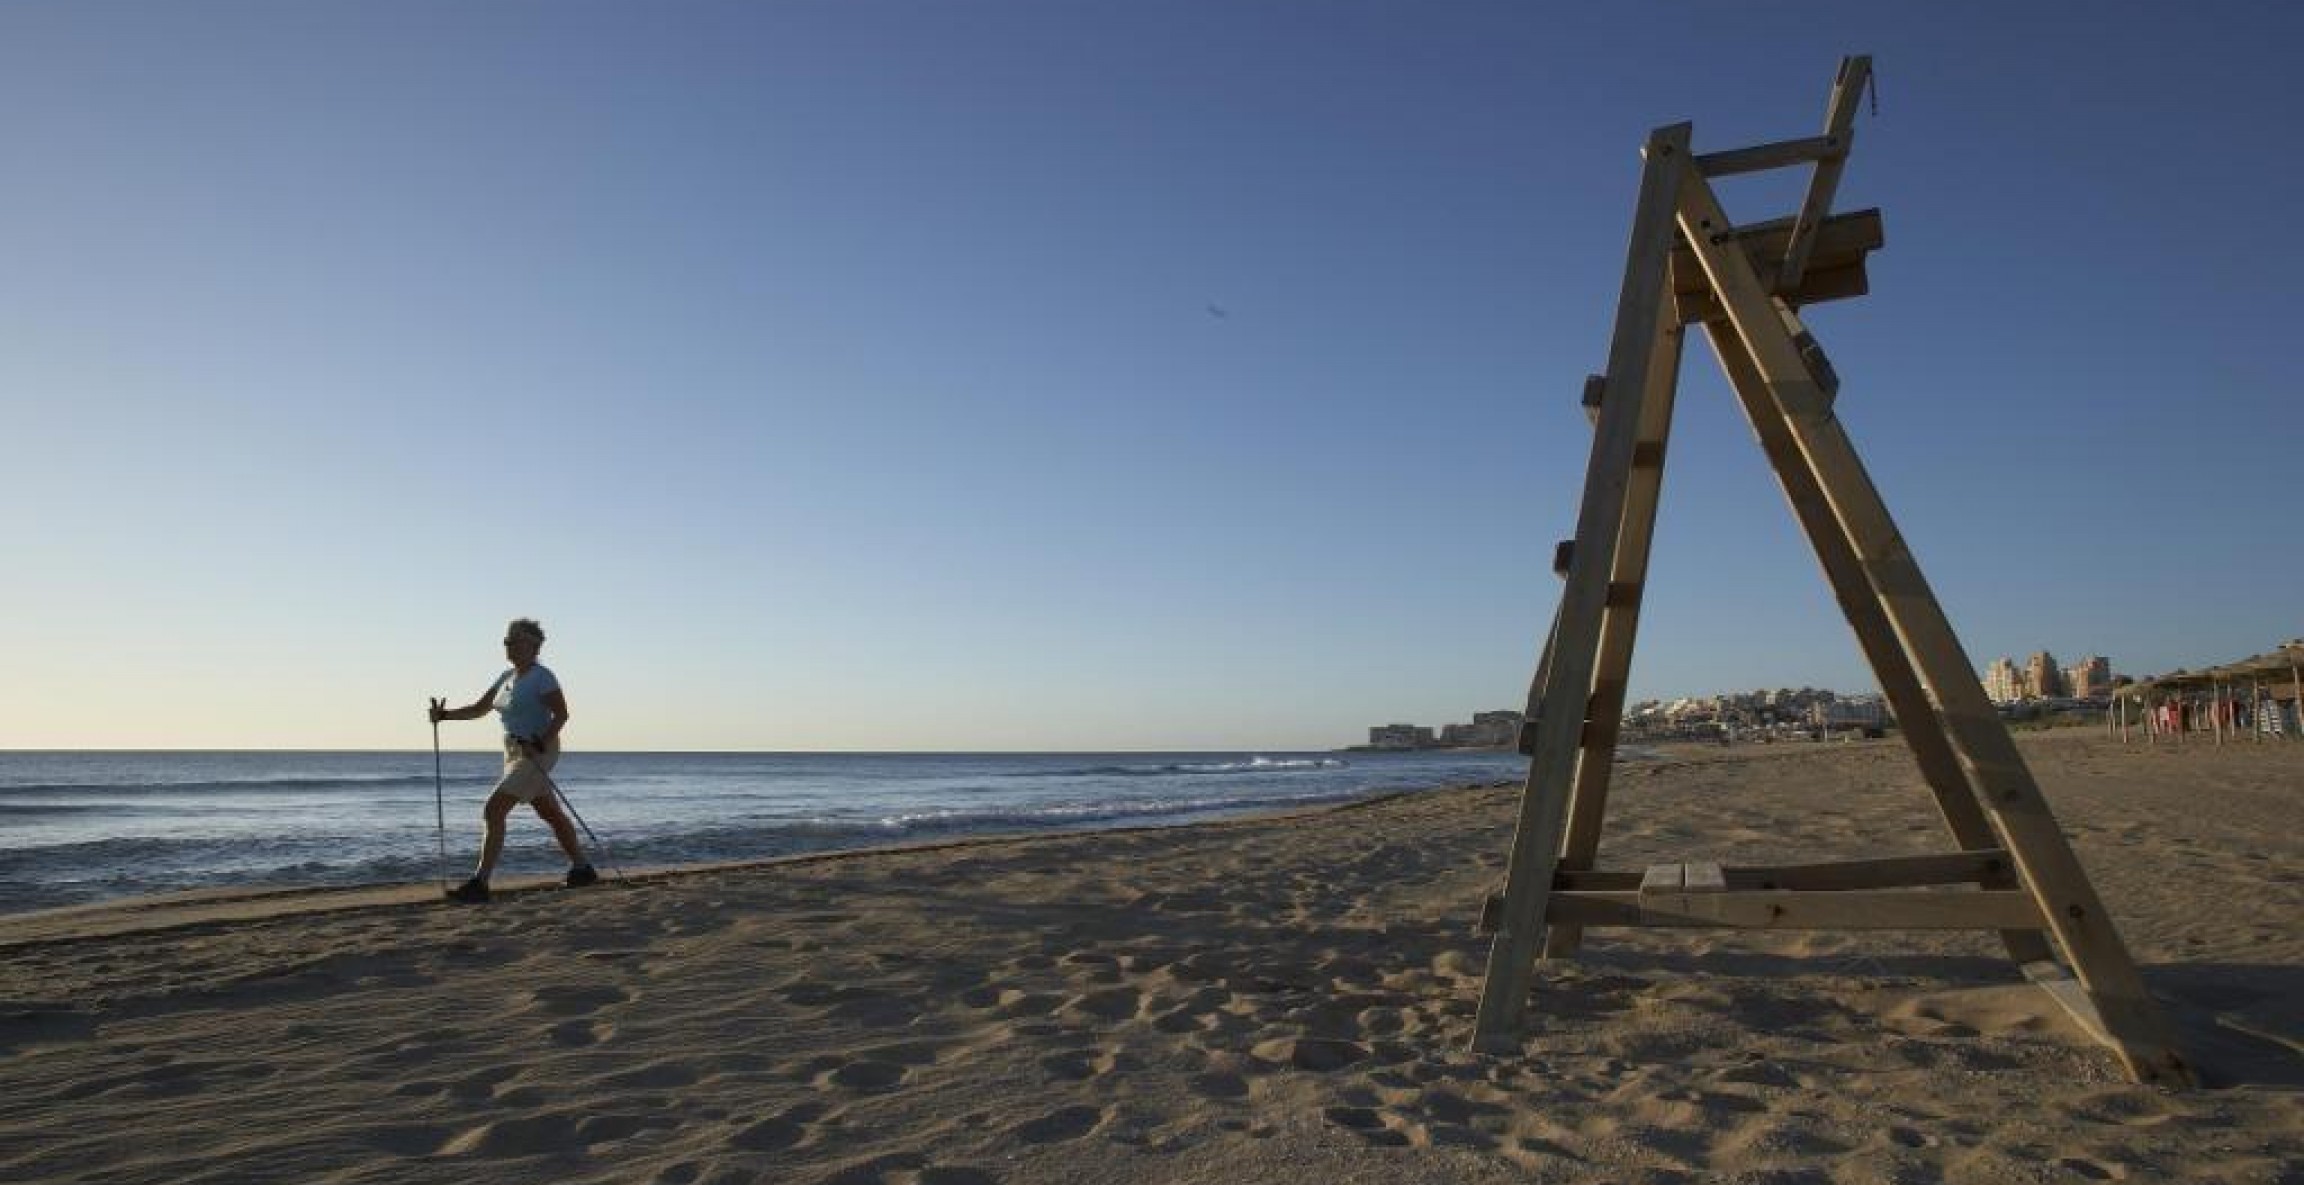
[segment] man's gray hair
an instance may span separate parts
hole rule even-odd
[[[512,620],[507,627],[508,635],[531,637],[540,646],[545,640],[545,631],[539,622],[531,618],[522,617]]]

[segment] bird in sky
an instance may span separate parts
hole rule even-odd
[[[1227,309],[1213,303],[1208,303],[1205,307],[1210,316],[1217,319],[1229,319],[1230,314]]]

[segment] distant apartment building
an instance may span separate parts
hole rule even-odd
[[[1372,727],[1369,731],[1369,745],[1378,749],[1411,749],[1433,747],[1437,741],[1432,727],[1398,723]]]
[[[2099,656],[2089,656],[2063,671],[2068,695],[2081,698],[2097,698],[2109,696],[2112,690],[2112,674],[2109,659]]]
[[[2024,698],[2022,686],[2022,674],[2008,657],[1996,658],[1989,666],[1982,681],[1987,697],[1997,703],[2013,702]]]
[[[2068,694],[2064,686],[2063,673],[2051,652],[2041,651],[2033,654],[2027,661],[2024,671],[2024,686],[2025,698],[2039,698],[2060,697]]]
[[[1522,713],[1515,711],[1492,711],[1476,713],[1471,724],[1452,724],[1444,726],[1440,732],[1440,742],[1444,745],[1471,747],[1508,747],[1514,743],[1523,719]]]
[[[1524,716],[1518,711],[1501,710],[1476,713],[1470,723],[1453,723],[1442,726],[1436,735],[1432,727],[1402,723],[1390,724],[1369,728],[1369,748],[1391,750],[1443,748],[1510,748],[1516,743]]]
[[[2114,676],[2109,659],[2101,656],[2089,656],[2070,666],[2059,666],[2050,652],[2035,652],[2021,668],[2005,657],[1992,660],[1981,678],[1988,698],[2003,704],[2039,699],[2070,697],[2099,698],[2111,694]]]

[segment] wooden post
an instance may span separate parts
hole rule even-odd
[[[1799,349],[1789,311],[1770,299],[1746,255],[1718,237],[1733,229],[1707,181],[1690,175],[1680,184],[1680,226],[1768,388],[1769,395],[1865,569],[1877,596],[1947,721],[1952,738],[2020,870],[2129,1072],[2143,1081],[2186,1082],[2192,1077],[2099,897],[2073,854],[2005,726],[1994,711],[1939,603],[1831,407],[1831,396]]]
[[[1558,868],[1577,872],[1595,867],[1637,632],[1639,610],[1647,574],[1684,336],[1676,319],[1669,318],[1659,327],[1647,374],[1647,388],[1640,413],[1632,479],[1628,487],[1624,519],[1601,626],[1589,720],[1571,791]],[[1571,922],[1547,926],[1542,958],[1571,957],[1581,944],[1582,926]]]
[[[2290,694],[2297,697],[2293,714],[2298,719],[2294,731],[2290,731],[2285,718],[2281,724],[2281,731],[2299,740],[2304,740],[2304,671],[2297,670],[2297,659],[2288,659],[2288,680],[2290,680]]]
[[[1870,77],[1870,56],[1844,57],[1828,103],[1825,136],[1837,140],[1840,154],[1821,160],[1815,168],[1793,226],[1792,235],[1779,271],[1777,291],[1795,292],[1805,272],[1818,227],[1828,211],[1851,146],[1853,123],[1860,99]]]
[[[1649,136],[1609,360],[1604,400],[1589,462],[1571,564],[1516,828],[1499,927],[1492,946],[1475,1027],[1475,1046],[1492,1051],[1517,1048],[1561,841],[1572,767],[1581,755],[1598,653],[1600,627],[1619,539],[1651,364],[1670,301],[1669,262],[1678,196],[1687,179],[1690,124],[1659,128]]]

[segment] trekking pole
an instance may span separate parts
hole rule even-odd
[[[621,869],[613,862],[609,848],[588,825],[571,801],[548,774],[543,773],[540,767],[538,771],[545,781],[548,789],[568,811],[600,854],[600,860],[619,881],[627,879]]]
[[[436,815],[438,829],[439,849],[437,870],[443,892],[448,892],[448,869],[445,845],[444,796],[438,723],[435,717],[432,721],[433,746],[435,761]],[[435,710],[444,708],[445,698],[433,698],[430,703]]]

